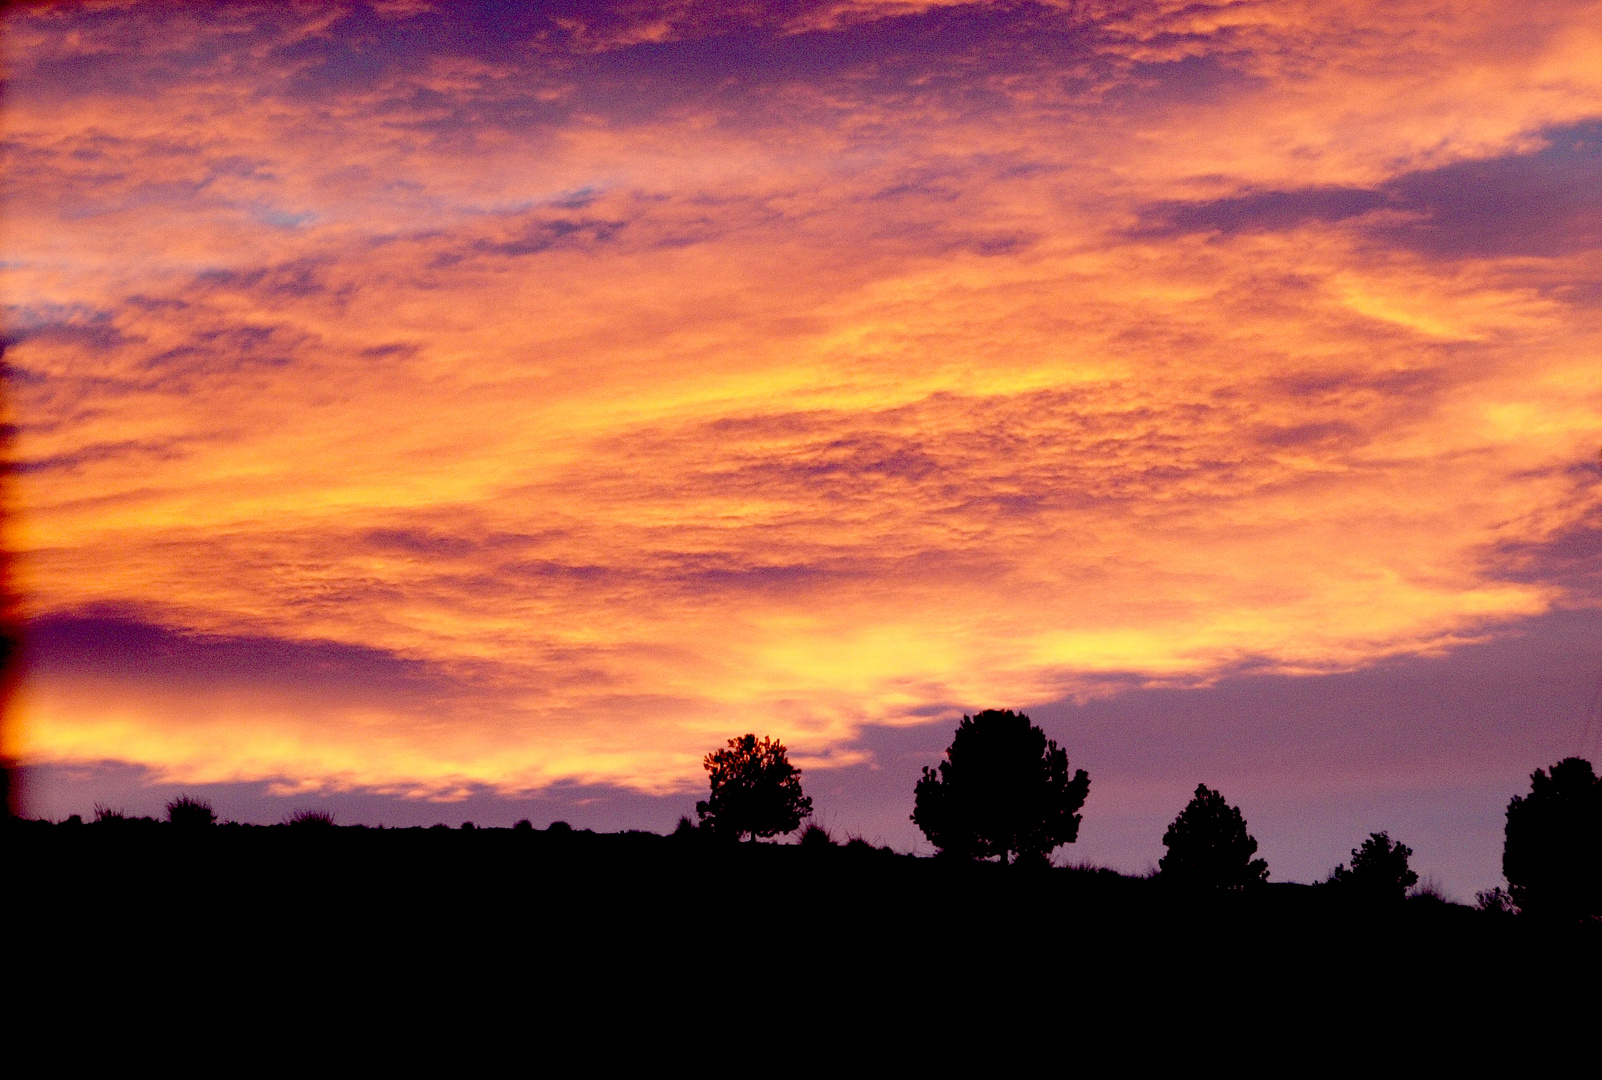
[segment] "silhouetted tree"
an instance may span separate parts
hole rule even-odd
[[[185,828],[207,827],[215,824],[216,816],[209,803],[186,795],[182,795],[166,804],[168,823]]]
[[[1507,809],[1503,869],[1513,900],[1522,912],[1562,918],[1602,914],[1602,786],[1589,761],[1572,756],[1551,767],[1550,775],[1538,768],[1531,776],[1532,790],[1528,796],[1514,796]]]
[[[1387,832],[1375,832],[1357,848],[1353,848],[1350,868],[1340,864],[1331,874],[1330,882],[1351,894],[1378,901],[1399,901],[1405,898],[1407,890],[1418,882],[1418,874],[1409,867],[1409,859],[1413,852],[1405,845],[1391,841]]]
[[[711,797],[695,805],[702,826],[718,834],[737,839],[744,836],[767,837],[794,831],[812,810],[811,800],[802,793],[799,771],[788,762],[784,745],[765,736],[760,740],[750,733],[729,740],[726,747],[707,755],[703,763],[710,775]]]
[[[1165,832],[1163,839],[1167,852],[1159,863],[1160,877],[1166,881],[1191,887],[1236,889],[1264,882],[1268,875],[1266,860],[1252,858],[1258,847],[1257,841],[1248,834],[1246,824],[1239,809],[1228,805],[1220,793],[1199,784],[1194,796]]]
[[[1005,863],[1013,852],[1022,860],[1043,861],[1058,845],[1075,842],[1090,781],[1083,768],[1070,776],[1068,757],[1026,715],[1008,710],[985,710],[972,717],[964,716],[938,769],[925,767],[915,789],[915,808],[910,818],[941,853],[970,858],[997,856]]]

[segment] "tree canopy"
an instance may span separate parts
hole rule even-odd
[[[1513,797],[1507,809],[1503,869],[1514,902],[1521,910],[1532,914],[1568,918],[1602,914],[1602,784],[1589,761],[1573,756],[1552,766],[1549,773],[1539,768],[1532,774],[1530,795]]]
[[[1005,863],[1011,854],[1030,861],[1043,861],[1058,845],[1075,842],[1090,781],[1083,768],[1070,776],[1068,756],[1023,714],[1005,710],[986,710],[972,717],[964,716],[938,769],[925,767],[915,789],[915,808],[910,818],[941,853],[973,858],[1000,856]]]
[[[767,837],[794,831],[812,811],[811,799],[802,794],[800,771],[788,762],[784,745],[779,741],[749,733],[729,740],[726,747],[707,755],[703,763],[709,774],[711,791],[709,799],[696,803],[696,811],[703,827],[732,838]]]
[[[1267,879],[1268,869],[1265,859],[1253,858],[1259,844],[1249,834],[1240,810],[1227,804],[1220,792],[1199,784],[1192,799],[1166,830],[1163,839],[1167,852],[1159,863],[1160,877],[1166,881],[1191,887],[1236,889],[1260,883]]]
[[[1402,900],[1407,890],[1418,882],[1418,874],[1408,866],[1413,851],[1404,844],[1391,841],[1386,831],[1374,833],[1357,848],[1352,849],[1350,867],[1338,865],[1330,876],[1330,882],[1353,894],[1376,900]]]

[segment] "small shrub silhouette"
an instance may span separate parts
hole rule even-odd
[[[335,823],[335,818],[333,813],[325,809],[309,808],[298,810],[289,818],[288,823],[291,827],[320,829],[333,827]]]
[[[699,825],[687,815],[681,815],[671,835],[681,841],[694,841],[703,840],[711,836],[711,830]]]
[[[205,828],[216,824],[216,815],[208,802],[184,794],[166,804],[167,820],[173,825],[185,828]]]
[[[514,831],[532,831],[533,828],[531,822],[527,819],[519,819],[513,826]]]
[[[830,848],[836,846],[832,836],[827,829],[813,821],[807,825],[800,834],[799,843],[802,847],[815,849]]]
[[[129,820],[121,809],[115,809],[102,803],[96,803],[93,808],[94,820],[95,824],[115,824]]]
[[[1410,891],[1406,896],[1409,901],[1438,904],[1450,904],[1450,900],[1437,880],[1432,876],[1427,876],[1414,887]]]
[[[1499,916],[1504,916],[1516,914],[1518,910],[1510,894],[1499,886],[1489,890],[1483,890],[1476,893],[1476,910]]]
[[[1409,889],[1418,883],[1418,874],[1409,867],[1409,859],[1413,852],[1405,845],[1391,841],[1386,831],[1374,833],[1357,848],[1353,848],[1350,868],[1344,865],[1337,866],[1330,876],[1330,883],[1351,895],[1378,902],[1399,901],[1405,898]]]
[[[1221,793],[1199,784],[1192,799],[1165,832],[1163,842],[1168,851],[1159,862],[1159,877],[1167,882],[1193,888],[1214,889],[1239,889],[1264,882],[1269,874],[1265,859],[1252,859],[1259,845],[1251,836],[1239,809],[1228,805]]]

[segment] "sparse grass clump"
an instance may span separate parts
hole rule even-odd
[[[1432,876],[1427,876],[1407,893],[1408,899],[1417,902],[1436,904],[1448,904],[1452,902],[1447,896],[1437,880]]]
[[[182,795],[166,804],[167,819],[170,824],[185,828],[199,828],[210,827],[216,823],[216,815],[210,804],[203,800],[186,795]]]
[[[1518,908],[1508,891],[1499,886],[1492,889],[1479,891],[1476,895],[1476,910],[1500,916],[1517,914]]]
[[[93,810],[93,819],[95,824],[116,824],[129,820],[121,808],[115,809],[105,804],[95,803]]]
[[[828,830],[815,822],[810,822],[802,831],[799,840],[800,846],[808,848],[828,848],[836,846],[834,839]]]
[[[288,820],[287,824],[293,827],[304,828],[332,828],[335,824],[335,818],[333,813],[325,809],[313,808],[304,808],[296,811]]]

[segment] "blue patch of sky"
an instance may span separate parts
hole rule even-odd
[[[1439,257],[1553,256],[1602,247],[1602,206],[1595,194],[1602,189],[1602,119],[1544,130],[1542,149],[1405,173],[1373,188],[1323,187],[1262,191],[1210,201],[1160,203],[1147,207],[1139,233],[1161,235],[1213,231],[1226,235],[1290,228],[1313,222],[1356,222],[1382,240]],[[1374,211],[1389,211],[1389,217],[1368,218]]]
[[[321,221],[319,214],[309,211],[295,212],[272,207],[257,207],[253,215],[256,220],[276,228],[292,229]]]

